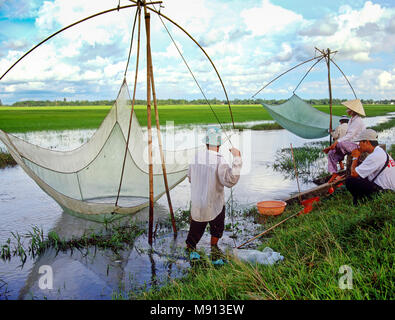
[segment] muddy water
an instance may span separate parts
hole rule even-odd
[[[179,231],[178,237],[174,239],[171,232],[159,232],[155,240],[152,253],[148,248],[146,236],[142,236],[137,239],[134,246],[117,254],[109,250],[99,250],[89,249],[85,251],[59,252],[49,249],[41,256],[27,259],[23,267],[19,258],[15,257],[9,261],[0,261],[0,299],[111,299],[120,294],[127,298],[127,292],[139,292],[148,288],[163,285],[167,280],[183,276],[189,265],[183,254],[183,250],[187,229]],[[45,234],[54,229],[63,238],[78,237],[89,231],[103,229],[103,224],[82,220],[63,213],[61,208],[48,196],[18,167],[0,170],[0,244],[4,244],[11,235],[11,231],[26,234],[35,226],[42,228]],[[296,181],[286,179],[271,168],[276,150],[289,147],[290,143],[297,147],[312,141],[299,138],[283,129],[273,131],[248,131],[230,138],[234,145],[241,148],[244,160],[244,168],[239,182],[232,190],[234,207],[248,207],[261,200],[284,199],[297,189]],[[60,150],[73,149],[86,142],[93,133],[92,129],[75,131],[20,134],[21,138],[44,147]],[[224,248],[233,246],[261,230],[263,226],[254,224],[249,220],[245,218],[238,221],[241,229],[248,228],[248,234],[240,234],[236,241],[231,237],[233,232],[226,232],[220,244]],[[185,180],[171,191],[174,209],[189,209],[190,190],[189,183]],[[39,289],[40,274],[40,267],[44,265],[50,265],[53,271],[53,289]],[[155,221],[168,220],[166,197],[162,197],[155,205]],[[177,147],[190,146],[190,139],[196,140],[192,135],[193,128],[185,128],[176,132],[181,132],[184,143],[176,143]],[[391,129],[379,134],[380,142],[388,144],[395,143],[395,130]],[[147,208],[127,219],[145,224],[148,214]],[[369,126],[386,120],[388,117],[365,118],[365,123]],[[203,248],[209,249],[209,237],[207,233],[198,245]],[[227,158],[229,143],[220,149]],[[310,188],[312,183],[301,183],[301,190]],[[230,200],[230,190],[226,190],[226,199]],[[175,145],[167,144],[169,150]],[[203,136],[203,131],[199,131],[199,135]],[[232,220],[228,216],[227,224]]]

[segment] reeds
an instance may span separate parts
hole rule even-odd
[[[25,263],[28,256],[34,257],[41,254],[48,248],[53,248],[58,251],[64,251],[92,247],[96,247],[102,249],[110,249],[116,252],[123,249],[127,246],[132,245],[137,237],[145,231],[136,225],[129,225],[127,226],[118,226],[114,227],[108,232],[93,233],[85,235],[80,238],[73,238],[69,240],[61,239],[59,235],[54,231],[50,231],[46,238],[42,229],[36,226],[32,227],[32,230],[25,235],[21,235],[16,232],[10,232],[13,238],[9,238],[6,243],[0,246],[0,258],[4,260],[11,260],[12,257],[17,256],[21,259],[22,265]]]

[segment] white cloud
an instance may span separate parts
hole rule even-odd
[[[394,9],[389,9],[382,7],[378,4],[374,4],[368,0],[360,10],[354,9],[347,5],[340,8],[337,14],[333,14],[325,20],[331,20],[333,24],[338,26],[337,31],[331,34],[328,29],[327,35],[321,33],[313,26],[318,26],[321,21],[318,20],[311,26],[299,32],[303,36],[303,41],[314,45],[321,48],[330,48],[333,50],[340,50],[337,58],[341,60],[348,59],[358,62],[368,62],[372,60],[372,54],[384,46],[388,47],[388,41],[385,41],[386,36],[384,31],[389,25],[389,19],[395,13]],[[393,40],[393,48],[395,50],[395,44]]]
[[[251,31],[254,36],[270,35],[281,32],[287,32],[289,26],[295,24],[303,22],[303,18],[301,15],[289,10],[283,8],[283,7],[272,4],[269,0],[262,0],[261,6],[253,8],[243,10],[240,15],[243,18],[248,30]]]

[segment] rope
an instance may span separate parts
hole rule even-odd
[[[352,91],[354,95],[355,99],[358,99],[352,86],[347,77],[341,69],[332,59],[331,57],[330,60],[338,69],[342,74],[346,80],[352,90]]]
[[[293,92],[294,95],[295,93],[295,92],[306,77],[309,73],[314,67],[317,64],[324,58],[322,57],[314,63],[309,69],[300,81],[296,87]]]
[[[217,115],[213,109],[209,101],[199,83],[182,53],[175,41],[169,30],[165,24],[160,14],[160,12],[158,12],[159,19],[160,19],[164,27],[173,43],[177,50],[184,63],[194,80],[199,89],[210,108],[220,126],[227,138],[230,142],[233,147],[233,145],[228,135],[227,135],[225,130]],[[233,117],[232,115],[232,120],[233,128],[235,128],[234,121],[233,122]],[[153,5],[155,9],[156,11],[156,9],[155,5]]]
[[[253,98],[258,94],[264,89],[276,80],[287,73],[300,66],[308,62],[312,61],[316,59],[319,59],[323,57],[323,55],[319,56],[318,56],[305,61],[295,66],[280,74],[280,75],[273,79],[259,90],[250,98]]]
[[[104,11],[97,13],[85,18],[71,24],[59,30],[43,40],[24,54],[12,65],[7,70],[0,78],[1,81],[5,75],[17,64],[24,58],[33,51],[41,45],[52,38],[53,37],[62,32],[78,24],[90,19],[98,16],[104,14],[114,11],[119,11],[120,9],[124,9],[133,7],[137,6],[137,4],[134,4],[125,6],[119,7],[117,7]]]

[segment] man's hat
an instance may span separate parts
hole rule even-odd
[[[361,132],[359,136],[353,141],[357,142],[366,140],[373,141],[377,141],[378,139],[378,135],[376,131],[372,129],[365,129],[365,130]]]
[[[343,114],[339,120],[339,122],[343,121],[347,121],[348,122],[350,120],[348,116],[344,115]]]
[[[345,106],[349,109],[350,109],[355,112],[359,114],[359,115],[366,116],[363,106],[359,98],[354,100],[349,100],[341,103]]]
[[[207,129],[206,133],[206,137],[203,139],[203,143],[213,146],[218,146],[222,145],[222,137],[221,139],[222,132],[221,128],[214,126],[208,126]]]

